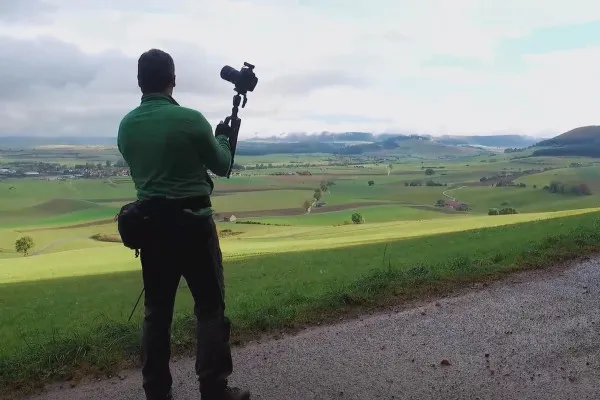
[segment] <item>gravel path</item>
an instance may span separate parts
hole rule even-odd
[[[450,189],[443,191],[442,194],[444,196],[452,201],[456,201],[456,198],[449,195],[448,192],[452,191],[456,191],[465,188],[465,186],[461,186],[461,187]]]
[[[251,388],[254,399],[292,400],[327,399],[430,399],[575,400],[600,399],[600,258],[575,264],[571,267],[514,275],[506,281],[466,290],[460,295],[444,298],[405,311],[384,313],[325,327],[307,330],[297,335],[237,349],[234,354],[236,370],[231,382]],[[70,400],[143,399],[138,371],[130,371],[113,380],[90,383],[73,388],[54,388],[36,399],[41,400]],[[198,399],[193,373],[193,359],[184,359],[173,362],[176,399]]]

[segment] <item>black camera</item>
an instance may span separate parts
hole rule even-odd
[[[244,67],[239,71],[232,67],[227,65],[223,67],[220,73],[221,78],[235,85],[235,89],[238,93],[243,94],[247,92],[252,92],[258,83],[258,79],[253,71],[254,65],[244,62]]]

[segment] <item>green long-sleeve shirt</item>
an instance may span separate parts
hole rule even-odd
[[[212,128],[204,116],[198,111],[180,106],[171,96],[160,94],[142,95],[141,104],[126,115],[120,123],[117,142],[119,151],[130,168],[130,173],[137,192],[137,198],[141,200],[153,195],[160,195],[172,198],[205,195],[211,195],[213,188],[213,183],[208,174],[207,169],[219,176],[225,176],[229,169],[231,161],[230,145],[227,136],[214,137]],[[201,214],[212,214],[210,209],[195,210]]]

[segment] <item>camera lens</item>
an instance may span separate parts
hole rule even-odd
[[[239,78],[241,74],[241,72],[237,70],[230,66],[226,65],[222,69],[220,73],[221,78],[235,85]]]

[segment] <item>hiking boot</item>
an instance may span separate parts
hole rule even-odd
[[[173,398],[172,389],[170,389],[167,394],[163,397],[148,396],[147,394],[146,399],[148,400],[152,400],[156,399],[165,400],[173,400]]]
[[[219,393],[201,394],[201,400],[250,400],[250,392],[248,391],[233,387],[227,387]]]

